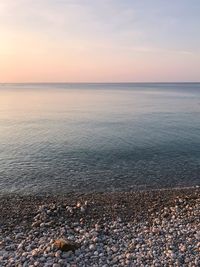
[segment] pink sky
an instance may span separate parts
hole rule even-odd
[[[105,82],[140,81],[200,81],[200,54],[199,50],[200,40],[200,31],[199,6],[195,0],[192,7],[183,1],[181,6],[167,4],[160,6],[154,0],[150,6],[147,1],[145,5],[139,3],[142,1],[124,1],[124,5],[117,1],[88,1],[90,0],[61,2],[42,0],[43,1],[19,0],[14,1],[4,0],[0,2],[0,30],[1,34],[0,49],[0,82]],[[188,17],[184,18],[187,11]]]

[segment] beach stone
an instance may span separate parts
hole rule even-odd
[[[16,233],[15,239],[18,239],[23,238],[23,233],[18,233],[17,235]]]
[[[90,250],[94,250],[95,248],[95,247],[92,243],[89,247]]]
[[[60,250],[56,252],[55,255],[56,258],[60,258],[61,254],[61,251]]]
[[[59,239],[55,241],[54,244],[56,248],[61,250],[62,251],[66,252],[71,251],[75,252],[75,250],[79,248],[79,244],[76,243],[70,240],[64,239]]]
[[[82,213],[83,213],[87,210],[83,207],[80,208],[82,209],[80,209]]]
[[[131,253],[127,253],[126,255],[126,259],[130,260],[132,258],[132,254]]]
[[[79,202],[77,202],[76,207],[79,208],[81,207],[81,203]]]
[[[44,257],[40,257],[39,260],[40,262],[44,263],[46,260],[46,258]]]
[[[200,219],[200,198],[197,196],[190,201],[181,195],[181,201],[174,197],[170,200],[170,205],[163,203],[163,207],[159,207],[159,211],[149,210],[149,221],[141,217],[137,219],[131,218],[131,221],[124,218],[120,221],[116,218],[106,218],[103,213],[100,218],[90,218],[91,210],[88,214],[89,219],[85,217],[80,224],[81,210],[81,206],[77,209],[75,205],[73,207],[74,213],[73,217],[66,209],[66,204],[46,204],[44,209],[37,212],[37,220],[46,225],[42,228],[26,228],[23,224],[19,227],[17,224],[14,229],[11,227],[7,229],[0,225],[0,236],[2,236],[0,243],[0,266],[16,267],[30,266],[59,267],[57,266],[76,267],[83,266],[87,267],[110,266],[114,267],[123,266],[129,267],[136,266],[159,266],[186,266],[191,267],[196,266],[200,266],[199,260],[200,238],[199,231]],[[79,245],[78,249],[65,251],[61,250],[61,243],[67,242]],[[50,215],[52,224],[47,226]],[[169,212],[167,217],[163,216],[164,212]],[[4,253],[8,253],[8,257],[3,258]],[[37,221],[29,219],[30,224]],[[24,233],[21,240],[20,233]],[[19,233],[19,239],[15,238]],[[59,239],[59,245],[55,244]],[[82,199],[80,203],[85,203]],[[121,207],[118,203],[116,207]],[[92,208],[92,201],[91,204],[89,208]],[[51,213],[47,214],[50,209]]]
[[[73,254],[72,250],[68,250],[70,251],[64,252],[62,254],[62,258],[65,259],[71,257]]]

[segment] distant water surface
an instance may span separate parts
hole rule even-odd
[[[73,191],[106,191],[187,186],[200,185],[200,83],[152,84],[130,84],[0,84],[0,193],[14,192],[19,193],[63,193]]]

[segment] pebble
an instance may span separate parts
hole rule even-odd
[[[154,212],[151,223],[142,220],[138,222],[134,221],[127,222],[120,218],[113,220],[105,220],[101,222],[95,222],[89,226],[82,213],[83,220],[70,217],[77,212],[85,213],[88,208],[89,203],[82,204],[79,202],[74,206],[63,206],[69,216],[59,221],[59,211],[62,207],[55,204],[42,205],[39,207],[36,215],[30,223],[33,226],[28,230],[18,226],[10,231],[5,231],[0,224],[1,241],[0,246],[0,266],[41,267],[63,267],[102,266],[102,267],[133,266],[199,266],[200,236],[200,200],[198,197],[193,204],[187,202],[183,197],[177,199],[174,205],[164,207],[159,213]],[[63,252],[54,246],[54,241],[61,238],[65,238],[73,241],[81,245],[74,251]],[[54,223],[57,217],[56,226]]]

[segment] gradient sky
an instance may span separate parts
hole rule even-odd
[[[0,0],[0,82],[96,82],[155,81],[200,81],[200,0],[194,0],[98,0]]]

